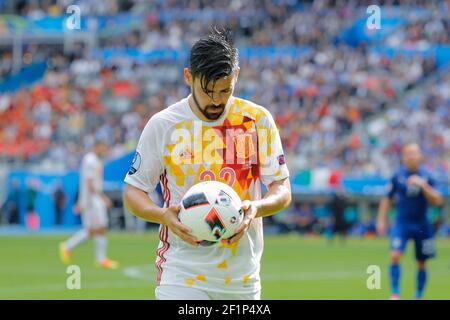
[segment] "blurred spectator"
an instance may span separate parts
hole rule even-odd
[[[346,195],[344,191],[340,186],[336,186],[334,189],[331,200],[329,204],[329,208],[331,213],[332,219],[332,232],[330,240],[334,238],[335,235],[338,235],[343,242],[347,235],[348,231],[351,226],[346,219],[345,214],[346,209],[348,206],[348,200]]]
[[[297,209],[297,214],[293,216],[293,221],[295,224],[295,230],[302,234],[311,234],[315,232],[314,226],[316,222],[316,219],[314,215],[310,205],[308,204],[303,203],[298,205],[295,209]]]
[[[40,221],[39,216],[35,209],[36,200],[38,192],[39,185],[40,185],[39,181],[33,178],[28,178],[26,181],[26,212],[25,221],[26,225],[29,230],[35,230],[39,229],[40,225]]]
[[[53,195],[54,204],[55,212],[55,225],[61,225],[62,223],[62,219],[64,210],[66,203],[66,195],[62,187],[61,181],[58,180],[55,185],[55,189]]]
[[[20,196],[20,181],[17,179],[13,179],[11,184],[11,188],[9,190],[6,201],[4,206],[5,222],[9,224],[19,224]]]

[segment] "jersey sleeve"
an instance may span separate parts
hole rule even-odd
[[[267,186],[271,184],[272,182],[281,180],[289,177],[289,172],[287,167],[284,153],[279,133],[274,120],[270,113],[267,111],[258,123],[258,150],[260,170],[260,178],[262,183]]]
[[[94,159],[94,158],[89,155],[89,156],[86,157],[82,164],[82,169],[83,175],[85,179],[95,179],[96,177],[96,163]]]
[[[430,175],[429,175],[427,179],[428,184],[432,187],[435,188],[437,187],[437,182],[434,176]]]
[[[129,170],[125,177],[124,181],[129,184],[146,192],[150,193],[154,191],[158,183],[163,170],[161,155],[160,141],[161,130],[158,128],[156,119],[152,118],[148,122],[143,131],[140,138]]]
[[[386,196],[390,199],[392,199],[394,197],[397,190],[396,176],[394,175],[390,180],[388,185],[387,188],[387,192]]]

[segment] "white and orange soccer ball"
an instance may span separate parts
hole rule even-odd
[[[223,183],[216,181],[205,181],[194,185],[185,194],[181,202],[181,209],[179,213],[179,220],[192,229],[192,234],[200,240],[200,244],[205,246],[215,244],[221,240],[226,239],[234,235],[236,229],[242,221],[244,216],[239,195],[229,186]]]

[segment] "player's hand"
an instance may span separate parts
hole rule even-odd
[[[386,234],[387,227],[386,222],[387,221],[382,220],[378,220],[376,226],[376,230],[378,234],[382,236]]]
[[[417,175],[411,175],[407,180],[407,185],[410,186],[411,184],[415,184],[420,187],[422,188],[428,183],[424,179]]]
[[[75,215],[80,215],[81,213],[81,209],[79,205],[80,204],[75,204],[73,207],[73,211]]]
[[[111,199],[106,196],[101,197],[103,198],[103,201],[106,207],[109,209],[113,207],[113,203],[112,203]]]
[[[196,237],[191,234],[192,230],[188,227],[180,222],[178,218],[179,210],[180,212],[181,206],[179,205],[172,205],[165,209],[163,216],[163,224],[167,226],[170,230],[183,240],[188,243],[194,246],[199,246],[199,241]]]
[[[257,208],[256,207],[252,202],[248,200],[244,200],[242,203],[242,207],[244,211],[244,218],[242,222],[236,230],[236,234],[229,238],[229,243],[231,244],[239,241],[240,239],[248,229],[250,227],[251,223],[256,216],[257,212]]]

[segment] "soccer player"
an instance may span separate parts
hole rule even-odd
[[[376,230],[380,234],[385,234],[387,227],[387,217],[393,198],[397,194],[397,213],[394,225],[391,230],[390,251],[391,264],[390,269],[391,290],[392,292],[391,299],[400,299],[400,260],[409,239],[413,239],[415,244],[415,254],[417,262],[417,274],[415,299],[423,298],[427,275],[425,261],[435,255],[435,250],[432,227],[426,215],[429,204],[436,206],[442,205],[443,199],[441,195],[435,188],[435,181],[431,176],[421,165],[423,157],[419,145],[415,143],[408,143],[403,146],[402,159],[403,164],[391,179],[387,196],[383,198],[380,204]]]
[[[107,250],[107,240],[106,236],[108,225],[108,221],[107,208],[112,207],[112,201],[102,192],[103,180],[103,169],[102,158],[108,153],[108,145],[103,140],[96,140],[93,151],[86,154],[83,159],[81,165],[79,195],[78,205],[82,215],[83,229],[74,234],[70,239],[60,244],[59,250],[62,263],[69,264],[71,259],[71,254],[74,248],[86,240],[90,237],[94,238],[95,248],[95,266],[108,269],[114,269],[118,268],[118,263],[108,258],[106,254]]]
[[[127,185],[124,192],[124,201],[128,209],[140,218],[160,224],[160,241],[157,251],[156,266],[158,271],[155,298],[176,300],[187,299],[203,300],[208,299],[260,299],[261,289],[259,271],[263,246],[262,217],[274,214],[290,204],[291,198],[289,175],[278,131],[271,115],[265,108],[249,101],[235,97],[233,93],[239,73],[238,54],[228,31],[214,29],[208,36],[197,41],[193,46],[190,53],[189,67],[184,69],[184,78],[191,90],[190,95],[156,114],[149,120],[139,140],[133,164],[125,178]],[[178,220],[181,198],[192,185],[205,180],[216,180],[229,184],[243,199],[244,219],[232,238],[210,246],[202,246],[192,234],[190,229]],[[157,206],[148,197],[159,181],[162,187],[165,203],[164,209]],[[261,183],[268,187],[265,196],[261,196]]]

